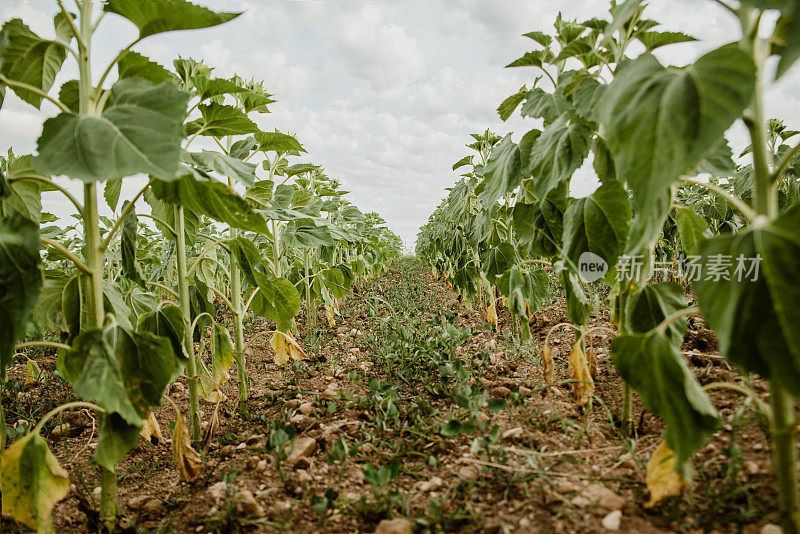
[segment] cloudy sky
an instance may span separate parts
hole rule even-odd
[[[308,151],[307,160],[325,167],[327,174],[341,180],[361,210],[379,212],[410,247],[418,230],[457,177],[450,165],[468,153],[469,133],[490,129],[501,134],[516,132],[515,140],[537,123],[516,118],[502,124],[494,110],[503,99],[532,81],[533,70],[502,67],[533,47],[520,34],[534,30],[549,31],[559,10],[568,20],[605,16],[607,3],[597,0],[331,0],[309,1],[273,0],[207,0],[199,2],[214,9],[246,12],[243,16],[217,28],[154,36],[134,49],[167,66],[178,56],[203,59],[221,75],[234,74],[261,79],[277,99],[271,114],[258,117],[259,126],[296,134]],[[663,22],[662,29],[686,32],[702,40],[697,43],[673,45],[659,53],[662,60],[685,65],[712,48],[739,37],[737,23],[711,0],[652,0],[647,15]],[[44,116],[56,111],[46,103],[41,113],[9,95],[0,113],[0,151],[13,146],[17,153],[32,153]],[[768,90],[768,112],[800,130],[800,73],[798,69]],[[0,19],[20,17],[40,34],[51,35],[54,0],[1,0]],[[95,49],[99,57],[94,66],[98,72],[118,49],[137,35],[132,24],[110,14],[96,38]],[[590,174],[585,172],[573,192],[578,196],[592,191]],[[48,198],[44,208],[59,215],[70,213],[68,207]],[[729,134],[736,149],[746,145],[742,130],[735,127]],[[68,66],[56,84],[75,76]]]

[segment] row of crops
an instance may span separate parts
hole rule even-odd
[[[764,86],[788,72],[800,54],[800,9],[794,1],[743,0],[738,6],[718,1],[741,26],[742,39],[712,50],[685,67],[664,66],[653,53],[661,47],[694,40],[691,36],[661,29],[639,0],[613,3],[607,20],[570,21],[557,17],[554,33],[528,32],[534,49],[507,66],[532,68],[534,82],[503,101],[497,111],[504,121],[517,111],[537,125],[517,141],[491,133],[473,134],[472,153],[452,166],[463,173],[418,235],[417,255],[466,298],[485,306],[488,321],[497,323],[497,305],[505,304],[514,319],[514,332],[523,339],[530,338],[529,320],[544,306],[551,279],[563,286],[569,319],[578,339],[569,357],[575,403],[588,408],[594,392],[592,338],[609,330],[586,325],[598,305],[598,284],[607,283],[614,327],[611,355],[625,386],[620,418],[629,433],[632,427],[631,392],[636,390],[646,407],[667,422],[662,443],[649,462],[647,480],[653,505],[667,496],[679,494],[692,479],[691,457],[720,426],[720,419],[706,392],[721,387],[737,392],[769,419],[784,532],[800,532],[797,475],[795,400],[800,396],[800,349],[797,275],[800,271],[800,148],[798,132],[765,117]],[[769,406],[749,388],[727,383],[699,384],[680,351],[689,316],[702,314],[718,334],[722,356],[747,374],[756,373],[770,382]],[[585,199],[569,196],[576,172],[590,164],[601,186]],[[751,144],[736,158],[723,134],[739,121],[747,128]],[[544,379],[553,382],[552,349],[546,342],[543,352]]]
[[[255,121],[274,101],[260,81],[219,77],[203,62],[179,57],[169,69],[134,51],[136,45],[150,36],[170,31],[211,27],[235,18],[238,13],[217,13],[181,0],[111,0],[99,5],[90,0],[77,0],[74,14],[59,0],[52,38],[35,34],[21,19],[7,20],[0,31],[0,105],[7,90],[39,110],[45,100],[58,108],[58,114],[46,120],[34,155],[0,157],[0,380],[5,383],[7,367],[22,361],[33,374],[39,366],[25,355],[32,350],[58,350],[57,374],[71,385],[78,401],[60,406],[40,419],[32,430],[5,448],[5,424],[0,410],[2,513],[38,531],[49,530],[51,507],[69,493],[70,480],[39,434],[46,423],[63,410],[87,408],[100,415],[99,438],[93,459],[102,471],[100,519],[105,531],[115,528],[115,467],[141,436],[157,431],[153,410],[160,405],[165,388],[183,374],[188,380],[189,406],[177,407],[172,447],[182,478],[192,480],[203,465],[194,446],[213,437],[213,423],[201,434],[199,399],[218,404],[224,399],[221,387],[236,367],[239,413],[248,414],[247,347],[269,341],[277,364],[306,358],[297,338],[300,322],[305,336],[315,335],[320,308],[329,324],[335,326],[339,301],[356,283],[380,274],[403,246],[376,213],[364,213],[346,199],[346,192],[317,165],[296,161],[306,151],[293,135],[260,129]],[[93,77],[92,38],[107,15],[125,17],[140,30],[135,41],[124,46],[98,77]],[[74,212],[71,226],[41,208],[42,194],[58,195]],[[251,316],[265,317],[267,328],[244,342],[243,324]],[[74,62],[79,77],[52,88],[66,62]],[[82,195],[72,193],[56,175],[82,181]],[[114,216],[101,216],[103,203]],[[121,191],[137,191],[128,199]]]

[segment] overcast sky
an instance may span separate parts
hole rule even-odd
[[[215,28],[151,37],[134,49],[167,66],[179,55],[204,60],[222,76],[237,74],[262,80],[278,101],[271,106],[272,113],[258,117],[260,128],[295,133],[309,152],[305,160],[324,166],[328,175],[339,179],[351,193],[350,199],[365,211],[378,211],[410,247],[418,230],[457,178],[450,165],[468,153],[469,133],[490,129],[500,134],[515,132],[515,141],[537,122],[515,118],[503,124],[494,112],[501,100],[532,81],[532,69],[503,69],[504,65],[531,49],[531,41],[519,35],[534,30],[549,32],[559,10],[568,20],[605,16],[608,3],[597,0],[544,1],[522,0],[333,0],[311,1],[269,0],[208,0],[199,2],[214,9],[246,12],[242,17]],[[701,39],[700,43],[678,44],[663,49],[661,59],[685,65],[713,47],[738,38],[738,26],[731,16],[710,0],[653,0],[647,14],[663,23],[662,29],[683,31]],[[42,114],[9,94],[0,113],[0,151],[12,146],[18,154],[33,152],[44,115],[54,114],[55,108],[45,103]],[[800,68],[768,90],[768,114],[787,120],[794,129],[800,129]],[[55,0],[0,0],[0,20],[20,17],[40,34],[51,35]],[[106,61],[137,34],[131,23],[109,14],[94,44],[98,58],[93,69],[101,71]],[[584,171],[572,191],[578,196],[592,191],[592,177]],[[48,198],[44,208],[61,216],[70,213],[69,207]],[[729,134],[736,149],[745,145],[743,132],[736,127]],[[58,84],[76,75],[71,65],[59,78]]]

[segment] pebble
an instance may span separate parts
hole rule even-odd
[[[142,513],[149,515],[158,515],[164,511],[164,506],[161,500],[156,498],[150,498],[142,507]]]
[[[602,527],[607,530],[619,530],[619,528],[622,523],[622,512],[619,510],[614,510],[604,517],[600,524],[604,526]]]
[[[246,490],[240,490],[234,495],[234,499],[236,502],[236,508],[237,512],[240,516],[261,518],[265,516],[263,508],[258,503],[250,491]]]
[[[472,480],[476,480],[480,477],[480,472],[477,466],[471,465],[465,465],[460,468],[458,472],[459,476],[465,479]]]
[[[506,398],[509,397],[512,393],[510,389],[504,386],[501,386],[493,388],[488,392],[493,396],[496,397]]]
[[[760,534],[782,534],[783,531],[782,528],[774,524],[768,523],[763,526],[760,531]]]
[[[69,436],[72,430],[72,426],[68,423],[64,423],[54,427],[51,432],[51,436],[55,438],[65,437]]]
[[[522,427],[518,427],[510,429],[503,432],[501,436],[502,439],[514,439],[518,438],[522,436],[524,431]]]
[[[571,502],[576,506],[581,507],[585,507],[596,504],[601,508],[612,511],[615,510],[621,510],[625,504],[625,499],[602,485],[598,484],[591,484],[583,490],[581,494],[574,498]]]
[[[302,414],[307,416],[312,414],[315,410],[314,406],[311,402],[307,402],[302,404],[298,407],[298,409]]]
[[[219,482],[212,485],[207,488],[206,492],[210,500],[215,503],[219,503],[224,500],[227,492],[227,488],[225,482]]]
[[[424,482],[420,485],[419,490],[421,493],[425,493],[429,492],[434,491],[442,487],[444,483],[440,477],[434,477],[429,480]]]
[[[383,519],[378,525],[375,531],[375,534],[413,534],[413,528],[410,522],[405,519]]]
[[[291,451],[286,460],[289,465],[294,465],[302,458],[306,458],[310,456],[315,452],[317,446],[316,439],[309,437],[301,437],[294,440],[293,447],[291,444],[287,445],[287,450]]]

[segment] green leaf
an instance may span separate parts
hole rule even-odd
[[[210,78],[203,76],[190,77],[190,80],[196,91],[201,102],[220,95],[231,94],[237,94],[245,92],[244,88],[230,80],[219,78]]]
[[[467,165],[472,165],[472,162],[473,156],[466,156],[454,164],[452,168],[453,171],[457,170],[457,169]]]
[[[58,40],[69,44],[75,37],[70,21],[74,22],[77,17],[74,13],[69,13],[65,14],[63,11],[59,11],[54,17],[53,24]]]
[[[683,248],[687,255],[698,255],[701,243],[705,240],[705,233],[708,229],[708,223],[703,217],[690,208],[681,206],[676,209],[676,221],[679,231]]]
[[[148,173],[167,180],[174,179],[178,166],[180,143],[183,137],[182,125],[186,114],[187,95],[169,81],[156,86],[140,79],[126,79],[113,84],[108,104],[101,117],[93,117],[64,112],[45,121],[42,134],[38,141],[39,155],[34,158],[34,167],[42,174],[67,176],[89,182],[127,176],[138,173]]]
[[[144,275],[140,265],[137,260],[136,256],[138,233],[138,220],[134,210],[132,209],[123,221],[121,235],[121,253],[122,275],[131,281],[145,288],[145,284]],[[123,204],[122,209],[125,210],[130,203],[126,200]]]
[[[645,406],[666,421],[665,440],[677,456],[676,471],[685,479],[691,479],[689,462],[693,451],[702,446],[718,426],[719,422],[716,411],[685,362],[683,357],[666,337],[656,332],[649,334],[621,335],[614,339],[611,346],[612,357],[620,376],[639,393]]]
[[[170,305],[164,305],[142,315],[139,319],[139,323],[137,329],[138,332],[148,332],[156,336],[165,338],[169,340],[175,355],[179,358],[183,360],[187,359],[183,346],[186,327],[181,309],[176,306]]]
[[[125,456],[138,442],[141,429],[141,422],[137,424],[132,424],[126,421],[118,413],[113,413],[105,418],[104,423],[100,428],[97,446],[93,459],[97,464],[112,472],[116,472],[116,464],[122,460]]]
[[[514,190],[520,184],[522,177],[520,173],[520,155],[519,148],[511,139],[511,134],[508,134],[501,142],[494,146],[484,171],[484,189],[479,198],[484,207],[490,207],[502,196]]]
[[[461,431],[461,423],[457,420],[453,419],[446,424],[441,427],[440,434],[447,437],[451,437],[459,435]]]
[[[156,336],[148,332],[129,332],[119,326],[110,326],[103,329],[84,330],[74,341],[64,360],[65,378],[71,382],[77,396],[95,402],[105,410],[107,414],[116,413],[130,425],[141,427],[141,421],[147,418],[152,408],[158,406],[164,389],[178,370],[180,365],[167,338]]]
[[[592,143],[593,163],[593,167],[601,183],[605,183],[617,179],[616,171],[613,158],[604,139],[598,135],[594,138]]]
[[[641,6],[642,0],[626,0],[623,4],[614,6],[611,11],[613,19],[606,27],[604,31],[605,39],[601,42],[601,46],[605,44],[612,39],[614,33],[625,26],[634,16]]]
[[[216,26],[237,17],[241,13],[214,12],[206,8],[201,7],[184,0],[150,0],[143,2],[136,0],[107,0],[103,7],[104,11],[118,14],[134,23],[140,31],[139,39],[155,34],[172,31],[194,29]]]
[[[547,123],[554,121],[560,116],[556,100],[554,95],[546,92],[540,88],[537,87],[530,90],[525,97],[525,103],[521,110],[522,117],[541,118]]]
[[[41,223],[41,192],[51,190],[50,186],[40,181],[34,181],[29,178],[43,179],[49,182],[49,177],[45,177],[32,169],[31,164],[32,157],[27,155],[15,158],[8,164],[8,175],[4,181],[2,174],[0,174],[0,201],[2,201],[2,208],[4,216],[9,216],[16,213],[38,225]]]
[[[573,266],[578,266],[581,255],[585,252],[591,252],[602,258],[612,267],[616,264],[618,256],[624,251],[631,217],[631,210],[627,192],[618,181],[609,181],[602,185],[591,196],[573,200],[568,207],[564,216],[563,244],[565,257],[569,259]]]
[[[349,287],[345,285],[345,277],[343,272],[337,268],[331,268],[320,271],[320,276],[321,276],[325,286],[334,298],[341,299],[347,294]]]
[[[246,159],[256,148],[257,144],[254,137],[249,137],[236,141],[231,145],[230,154],[231,157],[242,160]]]
[[[772,44],[772,53],[781,56],[776,73],[776,78],[782,77],[800,56],[800,6],[792,0],[745,0],[745,2],[762,9],[779,9],[781,14],[776,24],[776,28],[771,40]]]
[[[623,65],[603,98],[602,122],[605,128],[607,145],[614,156],[618,176],[625,179],[633,192],[637,208],[644,208],[655,197],[664,197],[669,186],[683,174],[696,166],[707,152],[719,143],[724,133],[742,113],[751,101],[755,85],[755,69],[752,57],[734,43],[708,53],[686,68],[664,68],[653,55],[647,53]]]
[[[578,325],[586,325],[592,308],[588,298],[585,293],[578,276],[573,272],[569,270],[563,270],[561,273],[561,280],[565,291],[567,302],[567,315],[571,322]]]
[[[498,247],[488,249],[481,258],[481,269],[483,270],[490,282],[494,281],[494,278],[501,275],[517,263],[517,255],[513,245],[510,243],[500,243]]]
[[[528,92],[527,87],[523,85],[518,92],[510,96],[503,101],[497,109],[498,114],[503,121],[505,121],[510,117],[525,98]]]
[[[19,19],[12,19],[5,23],[0,31],[0,72],[10,80],[30,85],[47,93],[50,89],[66,57],[66,49],[63,44],[55,41],[43,39],[33,32]],[[28,90],[16,88],[12,88],[16,95],[21,99],[39,109],[41,105],[42,97]]]
[[[20,523],[39,532],[51,531],[51,512],[56,503],[68,496],[70,491],[70,481],[68,473],[59,465],[58,461],[48,448],[46,442],[38,432],[32,432],[18,439],[1,455],[0,478],[3,487],[2,496],[2,508],[4,515],[8,515]]]
[[[108,205],[112,212],[116,211],[116,210],[121,192],[121,189],[123,178],[113,178],[106,181],[104,188],[104,197]]]
[[[708,173],[715,177],[730,177],[735,175],[736,171],[736,165],[733,160],[733,154],[726,138],[722,138],[719,144],[709,150],[695,169],[695,173]]]
[[[487,410],[490,412],[496,413],[501,411],[506,408],[507,404],[507,400],[503,399],[494,398],[487,401]]]
[[[525,53],[523,56],[506,65],[506,68],[523,67],[542,67],[543,61],[547,56],[546,50],[539,50]]]
[[[0,322],[3,326],[0,330],[0,376],[5,377],[5,369],[12,361],[16,342],[24,336],[28,322],[32,315],[41,291],[43,282],[40,266],[40,249],[38,225],[16,214],[0,218]]]
[[[163,66],[136,52],[128,51],[120,60],[117,64],[119,79],[134,78],[138,78],[146,80],[152,84],[157,85],[163,82],[174,80],[175,76]]]
[[[288,334],[292,321],[299,311],[301,303],[299,293],[293,284],[284,278],[270,280],[268,276],[255,270],[254,276],[260,291],[253,300],[252,308],[254,313],[272,320],[276,322],[277,330]]]
[[[523,174],[534,176],[534,187],[539,198],[543,198],[552,190],[558,187],[559,183],[568,181],[572,175],[582,164],[589,152],[590,145],[595,130],[585,123],[569,121],[566,116],[562,116],[545,128],[532,147],[529,166]]]
[[[534,31],[522,35],[535,41],[544,47],[548,47],[552,41],[552,37],[542,32],[538,31]]]
[[[719,337],[720,351],[725,358],[749,372],[758,373],[766,379],[778,382],[795,396],[800,398],[800,331],[797,327],[800,322],[800,309],[796,304],[800,299],[800,287],[797,283],[797,274],[800,270],[800,206],[795,206],[769,224],[755,224],[749,229],[732,236],[715,237],[702,243],[700,264],[704,266],[703,276],[693,284],[701,309]],[[718,280],[708,272],[715,262],[726,275]],[[756,264],[752,259],[760,256],[758,274],[746,272]]]
[[[253,210],[248,203],[234,192],[226,185],[214,179],[195,176],[185,175],[178,180],[171,182],[156,181],[151,188],[155,199],[172,204],[180,204],[186,209],[199,215],[205,215],[213,219],[237,228],[266,234],[269,230],[263,217]]]
[[[683,286],[674,282],[663,282],[646,285],[631,294],[627,303],[625,313],[625,330],[632,333],[647,333],[656,327],[666,318],[688,306]],[[682,345],[687,324],[687,318],[683,317],[671,323],[667,331],[667,337],[677,349]]]
[[[549,284],[549,277],[546,271],[538,270],[531,272],[525,272],[517,268],[511,268],[498,279],[497,286],[500,291],[508,300],[508,309],[520,317],[527,318],[525,303],[529,305],[530,311],[534,313],[542,307],[546,298]]]
[[[684,33],[667,31],[668,32],[649,31],[636,33],[636,38],[650,51],[667,45],[679,43],[696,41],[697,39]]]
[[[232,366],[235,360],[234,355],[234,346],[228,331],[221,323],[214,322],[212,326],[211,337],[212,377],[217,384],[225,381]]]
[[[258,150],[264,152],[273,151],[279,153],[294,152],[306,152],[298,140],[293,136],[275,131],[276,132],[259,132],[254,135],[255,139],[258,144]]]
[[[222,153],[209,151],[204,151],[198,152],[183,152],[182,161],[188,164],[193,165],[204,172],[215,172],[226,178],[230,178],[247,186],[253,186],[255,179],[256,164],[247,163]]]
[[[210,136],[220,138],[226,136],[233,136],[251,134],[259,131],[257,126],[249,119],[245,113],[235,107],[212,102],[208,104],[202,104],[197,107],[203,117],[186,124],[186,134],[194,135]]]

